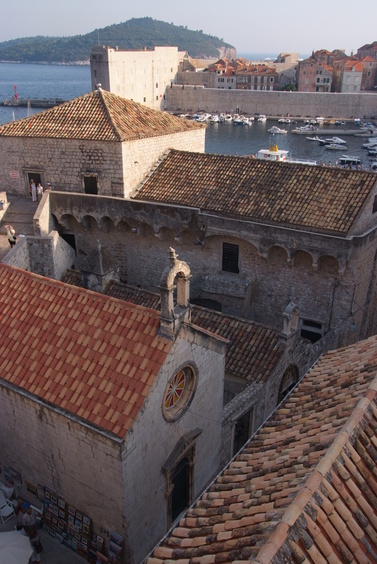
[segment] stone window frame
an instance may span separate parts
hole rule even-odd
[[[187,508],[193,502],[194,490],[194,474],[196,459],[196,445],[198,437],[202,434],[202,429],[196,428],[180,438],[169,456],[163,465],[161,470],[165,477],[165,494],[168,526],[171,526],[172,522],[172,510],[173,480],[175,471],[179,464],[184,458],[188,459],[189,480],[188,499]]]
[[[222,258],[221,269],[223,272],[227,272],[236,274],[240,274],[240,267],[239,263],[240,255],[240,245],[223,241],[222,246]]]

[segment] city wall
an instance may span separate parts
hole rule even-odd
[[[278,91],[256,91],[211,89],[198,86],[186,86],[174,85],[166,92],[166,109],[171,112],[195,112],[199,111],[214,112],[235,112],[249,115],[262,114],[274,116],[317,117],[315,116],[372,119],[377,117],[377,93],[344,94],[340,93],[305,93]]]

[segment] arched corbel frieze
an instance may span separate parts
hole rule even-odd
[[[93,218],[95,217],[88,215],[86,215],[82,217],[80,222],[85,231],[88,231],[99,226],[98,225],[96,218]]]
[[[109,217],[105,216],[106,217],[102,217],[99,224],[100,229],[106,233],[109,233],[113,225],[113,223],[111,219]]]

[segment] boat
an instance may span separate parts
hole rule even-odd
[[[291,123],[291,119],[289,118],[280,118],[278,121],[278,123],[290,124]]]
[[[326,144],[325,147],[326,150],[344,150],[344,146],[343,144],[331,143],[330,144]]]
[[[257,120],[258,122],[262,122],[262,123],[266,122],[267,118],[266,115],[261,114],[261,116],[260,114]]]
[[[243,122],[245,118],[246,120],[245,116],[241,115],[239,115],[233,119],[234,126],[235,125],[243,125]]]
[[[313,132],[317,130],[317,129],[314,125],[310,124],[306,124],[308,125],[301,126],[296,128],[292,130],[292,134],[293,133],[299,134],[297,133]]]
[[[219,115],[215,114],[213,114],[210,118],[210,123],[216,123],[220,122],[220,119]]]
[[[287,130],[283,129],[280,128],[276,126],[273,126],[267,131],[273,134],[287,134],[288,132]]]
[[[278,145],[273,145],[266,149],[262,149],[258,151],[257,155],[257,159],[271,161],[297,163],[299,164],[316,165],[316,161],[312,161],[296,159],[292,159],[288,156],[290,151],[278,149]]]
[[[361,165],[361,160],[360,158],[356,156],[342,155],[339,159],[338,164],[344,166],[357,166]]]
[[[314,141],[318,142],[322,140],[321,138],[316,135],[317,136],[311,137],[306,137],[307,140]]]
[[[347,143],[346,141],[338,137],[333,137],[332,138],[324,139],[320,139],[318,144],[323,145],[336,144],[345,146]]]

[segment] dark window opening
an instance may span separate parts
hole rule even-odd
[[[186,457],[179,462],[174,471],[172,478],[172,483],[173,487],[171,495],[171,510],[172,522],[190,505],[190,466],[188,458]]]
[[[234,430],[233,452],[233,456],[242,448],[247,441],[251,435],[252,411],[253,410],[249,410],[239,418],[236,422]]]
[[[75,235],[71,234],[69,234],[59,233],[59,234],[62,238],[64,240],[76,251]]]
[[[97,177],[93,175],[89,175],[91,176],[84,176],[84,189],[86,194],[98,194]]]
[[[317,342],[322,338],[323,334],[323,327],[321,323],[316,322],[312,320],[304,319],[301,324],[301,329],[300,333],[301,337],[309,340],[313,343]]]
[[[238,264],[239,260],[239,246],[234,244],[227,243],[223,243],[222,267],[222,270],[228,272],[239,273],[239,268]]]

